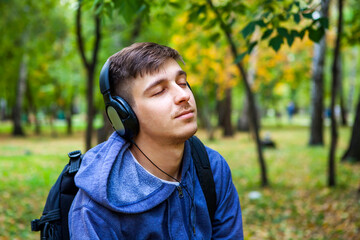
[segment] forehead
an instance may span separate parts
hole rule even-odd
[[[180,70],[182,71],[182,69],[177,61],[171,58],[167,60],[161,65],[160,65],[159,69],[150,74],[148,74],[149,76],[166,75],[170,75],[174,73],[175,73]]]
[[[146,85],[151,84],[155,81],[158,81],[159,79],[170,80],[177,77],[179,75],[185,74],[185,73],[182,69],[177,61],[171,58],[171,59],[166,60],[159,68],[159,69],[151,73],[147,73],[142,75],[143,76],[137,76],[134,80],[134,84],[139,85],[137,84]]]

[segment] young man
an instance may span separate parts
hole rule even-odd
[[[206,202],[191,156],[191,148],[188,140],[197,130],[197,110],[194,97],[187,83],[186,74],[178,63],[183,61],[177,51],[168,47],[152,43],[135,43],[110,57],[107,63],[109,67],[109,84],[114,100],[118,95],[127,102],[136,116],[138,128],[129,135],[122,135],[115,131],[108,140],[87,152],[84,158],[80,169],[75,178],[76,184],[80,189],[73,202],[69,215],[69,228],[71,239],[243,239],[241,210],[237,192],[232,181],[230,169],[221,155],[210,148],[206,148],[214,178],[216,193],[216,209],[213,221],[210,220]],[[102,91],[107,105],[110,101],[108,96]],[[116,120],[112,120],[115,130],[117,125]],[[118,114],[108,110],[109,115]]]

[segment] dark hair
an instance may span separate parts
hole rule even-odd
[[[110,57],[110,65],[109,76],[111,91],[111,95],[117,95],[123,98],[132,106],[134,105],[134,101],[131,92],[132,83],[131,82],[134,78],[148,74],[152,74],[158,71],[161,66],[165,63],[165,61],[171,58],[177,61],[184,63],[179,53],[175,50],[169,47],[149,42],[145,42],[141,43],[135,43],[121,50]]]

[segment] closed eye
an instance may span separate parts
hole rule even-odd
[[[186,87],[187,85],[187,81],[185,80],[181,80],[180,82],[179,80],[177,84],[182,87]]]
[[[158,91],[154,94],[151,96],[156,96],[160,95],[165,92],[165,88],[162,88],[162,89]]]

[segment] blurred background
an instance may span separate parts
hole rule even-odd
[[[245,239],[360,239],[360,80],[360,17],[360,6],[356,0],[288,0],[280,1],[258,0],[249,1],[203,0],[180,1],[176,0],[47,0],[43,1],[17,0],[0,0],[0,73],[0,188],[0,239],[37,239],[39,234],[30,232],[30,220],[40,217],[49,190],[67,161],[67,153],[76,149],[87,150],[106,139],[113,131],[104,113],[104,106],[98,83],[99,72],[108,57],[134,42],[154,42],[172,47],[179,51],[185,62],[183,68],[188,74],[188,79],[197,100],[200,130],[197,134],[206,144],[220,152],[227,160],[231,168],[242,206]]]

